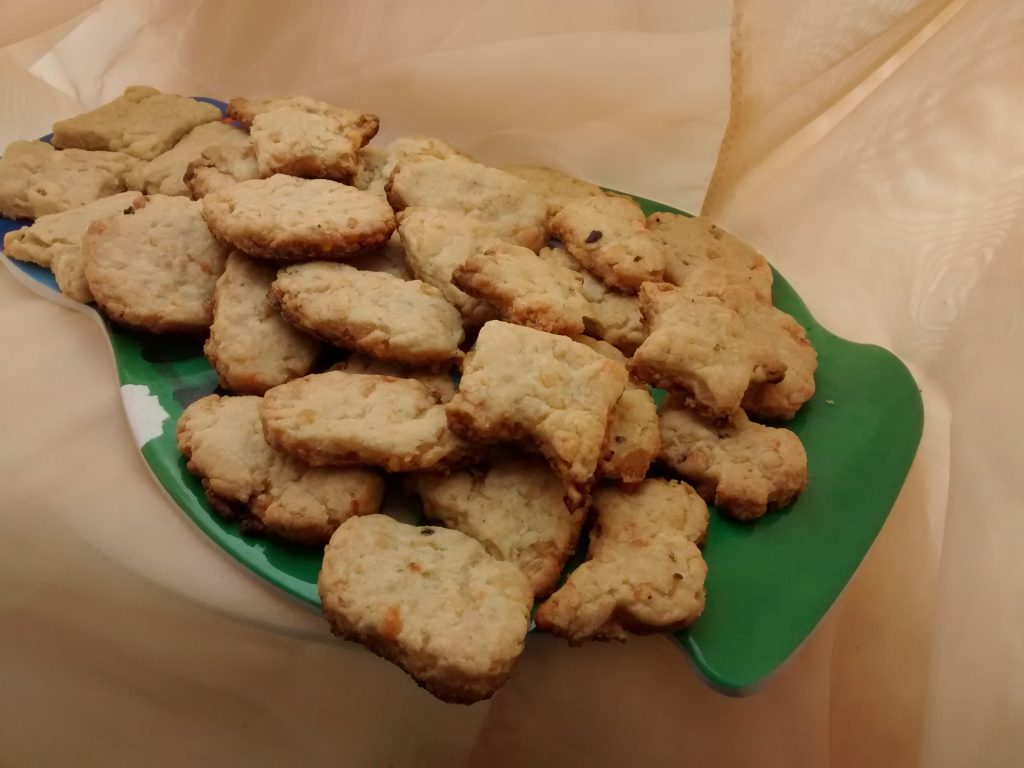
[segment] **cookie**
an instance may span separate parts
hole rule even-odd
[[[572,200],[585,197],[600,197],[606,195],[599,186],[548,167],[527,165],[504,166],[502,170],[526,181],[534,193],[539,194],[547,203],[548,216],[552,217],[558,213],[565,204]]]
[[[166,94],[147,86],[129,86],[120,97],[96,109],[53,124],[53,143],[55,147],[118,151],[145,160],[150,160],[172,148],[183,136],[198,125],[221,120],[221,112],[216,106],[179,95]]]
[[[439,402],[447,404],[456,394],[456,386],[449,369],[445,366],[440,370],[410,367],[397,362],[383,360],[356,352],[352,352],[347,359],[332,366],[330,370],[347,371],[351,373],[372,374],[401,378],[413,379],[422,383]]]
[[[271,289],[271,301],[289,322],[329,342],[385,359],[416,365],[450,362],[463,357],[459,346],[464,336],[459,312],[445,301],[439,290],[418,280],[406,281],[382,272],[361,271],[347,264],[313,262],[286,267],[279,271]]]
[[[123,325],[156,333],[205,331],[213,321],[213,298],[216,282],[224,268],[228,251],[211,236],[200,213],[200,204],[186,198],[156,195],[147,197],[141,196],[121,215],[91,223],[82,241],[84,271],[88,286],[97,304],[111,320]]]
[[[691,624],[704,610],[707,566],[695,542],[702,538],[707,524],[707,508],[691,488],[682,483],[649,478],[633,491],[617,488],[601,488],[594,493],[595,522],[591,532],[588,560],[570,574],[564,585],[536,610],[536,626],[578,644],[587,640],[626,640],[627,633],[644,634],[676,630]]]
[[[11,258],[34,263],[51,269],[62,293],[73,300],[85,303],[93,300],[83,270],[81,244],[86,231],[92,222],[122,213],[139,196],[134,192],[123,192],[63,212],[41,216],[32,225],[7,233],[3,242],[4,252]]]
[[[647,218],[647,228],[667,247],[667,257],[664,276],[665,281],[681,286],[692,270],[707,266],[715,266],[735,272],[753,288],[762,302],[770,304],[773,276],[769,264],[754,248],[702,217],[692,217],[665,212],[658,212]]]
[[[350,519],[337,530],[327,547],[317,583],[324,614],[336,636],[359,643],[403,669],[420,685],[443,701],[469,704],[489,697],[506,681],[523,650],[534,596],[526,578],[516,566],[489,556],[480,543],[462,533],[444,528],[407,526],[381,514]]]
[[[254,257],[282,260],[339,260],[362,249],[385,244],[395,229],[394,215],[387,204],[370,194],[336,182],[324,179],[303,179],[278,174],[269,178],[242,182],[201,198],[203,214],[212,233],[220,240]]]
[[[291,108],[305,111],[311,113],[336,115],[348,124],[359,127],[360,131],[366,135],[368,140],[374,136],[379,126],[379,120],[377,116],[349,108],[340,107],[306,96],[284,96],[286,97],[234,98],[228,103],[227,112],[229,117],[240,122],[247,128],[251,128],[256,118],[260,114],[283,108]]]
[[[491,321],[482,328],[472,351],[466,359],[458,393],[446,407],[451,428],[466,437],[486,442],[527,440],[540,449],[561,478],[572,510],[584,504],[599,461],[612,412],[629,379],[625,367],[566,337],[499,321]]]
[[[528,578],[534,593],[539,596],[547,595],[555,588],[567,560],[574,550],[584,518],[584,511],[569,512],[564,501],[562,483],[543,461],[518,457],[503,457],[480,469],[470,469],[443,474],[419,474],[409,477],[408,486],[420,497],[426,517],[468,535],[481,542],[488,553],[497,558],[515,564]]]
[[[386,186],[387,198],[396,212],[412,207],[446,211],[466,215],[486,223],[498,237],[537,251],[545,242],[546,203],[542,197],[531,192],[526,182],[508,173],[459,157],[442,158],[421,155],[406,158],[395,167]]]
[[[36,218],[73,209],[126,190],[128,176],[137,161],[130,156],[119,152],[89,152],[81,150],[56,150],[48,143],[37,141],[16,141],[9,145],[0,159],[0,215],[9,218]]]
[[[403,280],[412,280],[413,276],[406,264],[405,252],[399,235],[396,231],[384,246],[368,250],[352,256],[346,259],[346,263],[361,270],[386,273]]]
[[[630,384],[616,403],[598,469],[598,474],[603,477],[619,479],[626,483],[637,483],[643,480],[651,464],[657,456],[660,449],[660,439],[656,404],[646,387]]]
[[[752,383],[744,397],[743,404],[749,413],[763,418],[784,419],[792,418],[802,405],[813,396],[815,389],[814,376],[817,366],[817,355],[807,339],[805,330],[790,315],[766,303],[748,278],[752,273],[711,265],[691,268],[680,287],[690,295],[714,297],[736,310],[744,322],[749,336],[771,349],[786,368],[782,380]]]
[[[262,414],[265,434],[270,445],[294,454],[316,466],[378,465],[390,472],[422,471],[450,466],[464,459],[472,447],[448,428],[444,408],[428,387],[418,381],[387,376],[331,371],[294,380],[268,391],[263,399]]]
[[[694,407],[714,418],[726,417],[738,410],[744,394],[751,384],[779,380],[785,375],[785,364],[778,353],[760,337],[751,334],[743,316],[717,298],[690,295],[683,289],[664,283],[647,283],[640,290],[640,308],[651,334],[636,351],[630,362],[631,373],[651,385],[685,393]]]
[[[779,382],[754,384],[745,393],[742,404],[747,413],[759,418],[785,420],[793,418],[802,406],[814,395],[816,388],[814,376],[817,368],[817,354],[807,338],[806,331],[793,317],[773,307],[770,311],[770,320],[763,325],[761,331],[786,366],[785,376]]]
[[[242,149],[250,145],[249,135],[240,128],[220,122],[211,122],[195,127],[170,149],[147,162],[140,162],[128,177],[130,188],[140,190],[148,194],[183,195],[190,194],[184,178],[190,164],[195,161],[200,161],[205,151],[215,148],[221,153],[227,148]]]
[[[256,163],[255,148],[250,141],[244,144],[234,145],[219,145],[207,148],[195,159],[188,163],[183,177],[183,181],[191,198],[198,200],[209,194],[223,190],[240,182],[252,180],[260,178]]]
[[[704,541],[709,523],[708,506],[694,488],[685,482],[664,478],[648,478],[636,486],[627,488],[610,485],[603,486],[594,492],[594,504],[597,515],[592,531],[588,554],[591,558],[600,555],[604,547],[618,543],[632,541],[669,531],[682,533],[692,543],[699,545]]]
[[[584,330],[589,336],[609,342],[625,354],[631,355],[646,337],[637,296],[613,290],[598,279],[562,248],[542,248],[538,254],[542,258],[575,271],[582,277],[582,291],[586,306],[584,313]]]
[[[644,216],[638,205],[630,199],[616,196],[578,198],[570,201],[550,220],[551,233],[560,239],[570,253],[607,285],[625,291],[637,291],[643,282],[660,281],[665,267],[666,247],[646,229]]]
[[[473,254],[454,269],[452,280],[456,286],[470,295],[493,304],[505,320],[556,334],[575,335],[583,332],[586,304],[582,292],[582,278],[578,273],[542,258],[526,248],[508,243],[499,243],[481,252]]]
[[[210,395],[194,402],[186,408],[177,425],[177,439],[179,450],[187,460],[189,471],[202,478],[204,488],[215,510],[228,516],[241,516],[243,532],[263,533],[302,544],[323,546],[341,523],[353,516],[379,512],[385,486],[378,473],[365,469],[313,468],[294,458],[271,448],[263,438],[259,413],[260,398],[251,396],[229,397]]]
[[[699,493],[710,503],[739,520],[751,520],[763,516],[768,508],[789,504],[806,486],[808,481],[807,457],[799,438],[789,430],[764,426],[750,421],[743,411],[738,411],[725,423],[712,422],[691,411],[677,398],[670,398],[663,406],[659,416],[662,446],[659,459],[695,486]]]
[[[466,325],[478,326],[497,316],[497,309],[488,302],[470,296],[453,284],[453,271],[469,257],[499,243],[494,231],[487,225],[469,217],[451,212],[426,209],[410,209],[398,215],[398,231],[405,254],[406,265],[415,277],[439,289],[447,301],[459,310]]]
[[[377,132],[379,125],[377,116],[352,109],[338,107],[307,97],[287,97],[263,99],[234,99],[228,104],[229,115],[249,127],[255,149],[258,172],[262,178],[279,173],[308,178],[325,178],[349,183],[358,171],[357,150],[364,146]]]
[[[598,469],[598,476],[617,479],[628,484],[637,483],[643,480],[661,448],[656,403],[647,387],[631,380],[615,405]],[[582,343],[601,354],[624,365],[628,362],[619,350],[607,342],[579,335],[575,340]]]
[[[397,164],[408,157],[424,155],[440,158],[466,157],[461,151],[440,139],[428,137],[412,136],[397,138],[385,147],[365,147],[358,152],[358,169],[351,183],[358,188],[386,198],[386,183]]]
[[[240,394],[261,395],[268,389],[309,373],[321,348],[317,340],[288,323],[268,303],[268,292],[277,272],[273,266],[250,258],[235,250],[229,255],[224,272],[217,281],[214,296],[213,322],[203,351],[219,376],[221,387]]]

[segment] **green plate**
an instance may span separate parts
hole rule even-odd
[[[907,475],[923,430],[923,407],[918,388],[908,370],[893,354],[879,347],[857,344],[838,338],[817,324],[792,287],[776,272],[773,293],[775,304],[803,324],[819,356],[816,395],[788,426],[802,438],[809,459],[810,485],[793,506],[749,524],[736,523],[713,510],[704,551],[709,568],[706,611],[692,627],[674,635],[701,675],[714,687],[731,694],[749,691],[779,667],[809,635],[841,593],[882,526]],[[210,509],[198,480],[189,473],[175,446],[175,424],[186,405],[216,390],[217,378],[202,354],[202,341],[147,335],[104,323],[112,345],[126,410],[136,441],[152,472],[173,499],[206,535],[251,571],[297,599],[319,606],[316,581],[322,554],[284,543],[241,536],[236,524],[225,522]],[[49,271],[3,258],[4,264],[49,299],[59,296]],[[678,210],[636,197],[646,213]],[[0,219],[0,234],[28,223]]]

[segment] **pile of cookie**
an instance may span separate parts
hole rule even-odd
[[[242,530],[326,549],[318,585],[331,629],[398,664],[445,701],[470,702],[490,696],[507,678],[521,653],[536,600],[535,625],[575,643],[681,628],[704,609],[706,566],[700,551],[711,502],[723,513],[747,521],[792,500],[807,484],[806,454],[795,433],[755,421],[790,419],[813,394],[816,355],[800,325],[771,302],[772,271],[757,251],[705,220],[660,212],[647,218],[633,200],[544,167],[485,167],[438,138],[400,138],[384,146],[366,146],[378,131],[377,116],[303,97],[232,100],[226,123],[215,106],[144,87],[132,87],[110,104],[54,125],[53,143],[15,142],[0,159],[0,214],[36,220],[4,238],[7,255],[50,267],[64,295],[96,306],[116,323],[149,332],[205,334],[205,352],[225,392],[192,402],[178,422],[178,445],[216,511],[241,521]],[[409,525],[381,513],[387,478],[418,497],[432,526]],[[586,561],[562,578],[589,518]],[[325,371],[323,350],[338,348],[349,355]],[[670,393],[659,411],[651,394],[652,385]]]

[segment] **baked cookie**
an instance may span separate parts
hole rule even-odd
[[[586,334],[609,343],[630,356],[646,337],[637,296],[613,290],[600,281],[562,248],[542,248],[539,254],[541,258],[575,271],[582,277],[582,291],[586,306],[584,314],[584,326]]]
[[[618,479],[627,484],[638,483],[644,479],[651,464],[657,456],[660,449],[660,438],[656,405],[648,387],[631,380],[615,405],[598,469],[598,476]],[[607,342],[579,335],[575,340],[587,346],[610,359],[626,365],[626,359],[619,350]]]
[[[7,233],[3,241],[4,252],[11,258],[34,263],[51,269],[62,293],[73,300],[85,303],[93,299],[83,272],[81,244],[86,231],[92,222],[122,213],[125,209],[130,207],[138,195],[134,192],[123,192],[63,212],[41,216],[32,225]]]
[[[449,466],[465,458],[472,447],[448,428],[444,408],[428,387],[419,381],[386,376],[333,371],[297,379],[267,391],[262,404],[264,431],[271,445],[294,454],[315,466],[380,465],[390,472],[422,471]]]
[[[613,409],[629,380],[625,367],[566,337],[493,320],[482,327],[474,347],[465,362],[459,392],[446,407],[449,422],[460,435],[486,442],[528,440],[539,448],[562,479],[571,509],[582,507],[596,471]]]
[[[358,168],[352,184],[358,188],[386,198],[386,183],[397,164],[408,157],[424,155],[440,158],[466,157],[461,151],[440,139],[428,137],[412,136],[397,138],[385,147],[365,147],[358,152]]]
[[[536,251],[545,243],[546,204],[543,198],[531,192],[526,182],[510,174],[461,157],[442,158],[420,155],[406,158],[395,167],[386,186],[387,198],[396,212],[413,207],[447,211],[466,215],[488,224],[496,236]]]
[[[732,271],[750,284],[762,302],[771,304],[772,271],[767,261],[751,246],[718,227],[703,217],[692,217],[665,212],[658,212],[647,218],[647,228],[668,248],[664,277],[665,281],[681,286],[693,269],[709,266],[715,266]]]
[[[403,280],[410,280],[414,278],[406,265],[405,252],[397,230],[382,248],[371,249],[352,256],[346,259],[346,263],[361,270],[386,273]]]
[[[228,107],[229,115],[249,127],[255,149],[258,170],[261,178],[279,173],[308,178],[325,178],[349,183],[358,170],[357,150],[366,144],[377,132],[379,125],[377,116],[351,109],[337,107],[315,99],[300,96],[262,99],[233,98]]]
[[[89,152],[81,150],[56,150],[48,143],[37,141],[16,141],[9,145],[0,159],[0,215],[9,218],[35,218],[72,209],[124,191],[128,188],[126,179],[137,162],[131,156],[117,152]]]
[[[387,243],[395,228],[394,216],[387,204],[374,196],[337,182],[324,179],[304,179],[278,174],[269,178],[242,182],[201,198],[203,214],[213,236],[251,256],[287,261],[323,259],[330,260],[342,259],[362,249]]]
[[[709,511],[705,502],[693,487],[682,481],[663,478],[648,478],[637,486],[626,488],[607,485],[595,491],[594,500],[598,515],[593,530],[588,555],[592,557],[599,555],[603,547],[614,543],[639,539],[668,530],[680,532],[690,541],[698,545],[703,544],[709,523]]]
[[[214,296],[213,322],[203,351],[219,376],[221,387],[242,394],[261,395],[268,389],[309,373],[320,350],[320,342],[287,322],[268,303],[268,293],[277,271],[272,265],[252,259],[235,250],[229,255],[224,272],[217,281]]]
[[[764,515],[768,508],[787,505],[806,487],[808,480],[806,453],[798,437],[789,430],[763,426],[750,421],[742,410],[738,411],[725,423],[711,422],[691,411],[677,398],[670,398],[662,407],[659,417],[662,447],[658,458],[695,486],[706,500],[739,520],[752,520]]]
[[[785,364],[778,353],[760,337],[750,332],[743,316],[717,298],[690,295],[683,289],[664,283],[647,283],[640,290],[640,308],[651,334],[636,351],[630,362],[630,369],[635,376],[650,385],[685,392],[693,406],[714,419],[726,417],[738,410],[744,394],[751,384],[780,380],[785,373]]]
[[[415,277],[439,289],[447,301],[459,310],[466,325],[478,326],[497,316],[497,309],[488,302],[472,297],[453,284],[453,271],[469,257],[499,243],[499,239],[489,226],[470,217],[451,212],[426,209],[410,209],[398,215],[398,228],[408,268]]]
[[[559,238],[571,254],[605,283],[614,288],[627,291],[637,291],[643,282],[660,281],[665,267],[666,247],[646,229],[644,216],[638,205],[630,199],[616,196],[578,198],[570,201],[551,219],[550,228],[553,235]]]
[[[502,170],[526,181],[534,193],[538,194],[545,199],[549,218],[557,214],[565,204],[572,200],[584,197],[600,197],[606,195],[599,186],[548,167],[527,165],[504,166]]]
[[[382,514],[350,519],[336,531],[327,547],[317,583],[324,613],[335,635],[361,644],[409,673],[418,684],[443,701],[468,704],[488,698],[506,681],[523,650],[534,596],[526,578],[517,567],[489,556],[480,543],[462,533],[444,528],[408,526]]]
[[[271,289],[271,301],[288,321],[322,339],[381,358],[417,365],[449,362],[463,357],[459,346],[464,336],[459,312],[446,301],[439,290],[418,280],[407,281],[382,272],[361,271],[347,264],[312,262],[287,267],[279,271]]]
[[[774,382],[753,383],[744,396],[743,404],[749,413],[765,418],[784,419],[792,418],[802,405],[813,396],[815,389],[814,376],[817,366],[817,356],[807,339],[804,329],[789,315],[765,302],[749,278],[752,273],[713,265],[691,268],[680,286],[682,290],[692,296],[704,296],[717,298],[738,312],[745,324],[748,336],[769,348],[785,366],[785,374],[781,380]]]
[[[409,478],[408,485],[420,498],[427,518],[464,533],[481,542],[488,553],[499,559],[513,563],[525,573],[535,594],[541,596],[549,594],[556,586],[567,559],[573,553],[584,519],[583,509],[571,513],[566,507],[561,481],[542,460],[506,456],[492,462],[486,468],[455,471],[445,474],[417,474]]]
[[[192,199],[198,200],[209,194],[223,190],[240,182],[261,178],[256,165],[255,149],[250,141],[244,144],[234,145],[219,145],[205,149],[199,157],[189,162],[184,173],[183,181]]]
[[[221,120],[221,112],[216,106],[179,95],[166,94],[147,86],[128,86],[120,97],[96,109],[53,124],[53,143],[55,147],[119,151],[144,160],[149,160],[170,149],[186,134],[198,125]]]
[[[365,469],[313,468],[294,458],[271,448],[263,438],[259,413],[260,397],[227,397],[210,395],[194,402],[184,411],[177,425],[178,449],[188,461],[188,470],[201,478],[212,507],[222,515],[242,518],[243,532],[264,533],[299,543],[323,546],[337,527],[351,516],[377,513],[382,503],[384,484],[378,473]]]
[[[82,241],[84,273],[95,301],[108,317],[119,324],[156,333],[205,331],[213,321],[213,297],[216,282],[224,268],[228,251],[211,236],[200,213],[200,204],[183,197],[139,196],[123,214],[91,223]]]
[[[205,151],[216,148],[219,153],[228,148],[243,149],[251,144],[248,134],[240,128],[221,122],[211,122],[195,127],[170,149],[147,162],[140,162],[128,177],[129,186],[149,194],[190,195],[184,178],[190,164],[201,159]]]
[[[583,333],[586,303],[582,293],[582,277],[578,273],[542,258],[526,248],[508,243],[499,243],[483,251],[472,255],[455,268],[451,279],[456,286],[470,295],[489,302],[496,306],[503,319],[552,333],[574,335]]]
[[[625,640],[628,632],[644,634],[680,629],[692,623],[704,609],[707,566],[695,542],[702,540],[707,524],[708,510],[695,491],[684,483],[650,478],[632,490],[609,487],[594,491],[595,522],[591,531],[588,560],[570,574],[565,584],[537,609],[535,619],[538,627],[578,644],[587,640]]]
[[[392,361],[384,360],[353,351],[346,360],[335,364],[329,369],[361,374],[372,374],[400,378],[413,379],[422,383],[439,402],[446,403],[452,399],[457,391],[455,383],[448,368],[435,371],[428,368],[414,368]]]
[[[793,418],[802,406],[813,397],[816,388],[814,376],[817,368],[817,354],[807,338],[806,331],[793,317],[778,309],[770,308],[770,317],[761,330],[767,343],[771,344],[787,367],[783,380],[773,383],[754,384],[745,393],[742,404],[747,413],[759,418],[787,420]]]

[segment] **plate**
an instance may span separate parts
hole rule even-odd
[[[841,339],[819,325],[791,286],[775,271],[773,302],[803,325],[819,356],[816,395],[787,426],[799,435],[808,453],[810,484],[793,506],[742,525],[712,510],[704,552],[708,567],[706,611],[692,627],[673,635],[703,678],[724,693],[741,694],[755,689],[802,644],[841,593],[878,534],[904,482],[924,428],[921,392],[904,364],[888,350]],[[217,390],[217,377],[203,356],[201,340],[152,335],[123,329],[101,319],[112,347],[127,417],[142,455],[158,481],[186,515],[214,542],[255,574],[297,599],[319,607],[316,585],[321,553],[281,542],[243,537],[234,523],[224,521],[209,507],[198,479],[190,474],[176,448],[175,424],[186,405]],[[4,265],[45,297],[63,302],[49,270],[3,258]],[[657,211],[684,213],[666,205],[634,196],[647,215]],[[0,235],[30,223],[0,218]],[[224,103],[203,98],[223,109]]]

